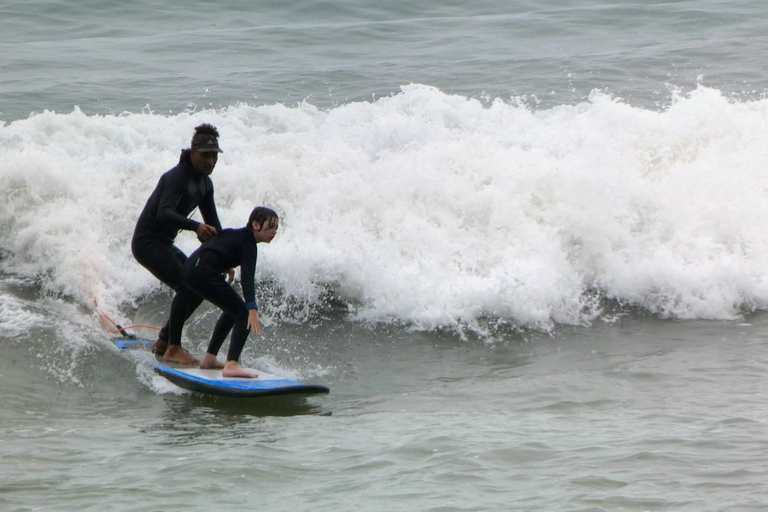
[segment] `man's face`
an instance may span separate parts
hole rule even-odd
[[[202,152],[195,150],[191,150],[190,155],[191,162],[194,168],[199,172],[205,175],[210,175],[212,172],[218,160],[218,152]]]

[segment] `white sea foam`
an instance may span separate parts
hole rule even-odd
[[[312,365],[305,360],[300,365],[281,363],[272,357],[266,356],[259,357],[249,366],[259,371],[265,372],[295,380],[300,381],[322,377],[331,373],[332,369],[323,367],[316,365]],[[252,362],[247,360],[242,362],[248,364]]]
[[[7,338],[13,338],[25,334],[34,327],[47,326],[47,322],[44,315],[33,311],[24,304],[21,300],[0,291],[0,336]]]
[[[320,111],[311,105],[233,106],[224,110],[169,116],[148,113],[107,116],[47,112],[0,127],[0,188],[6,197],[0,209],[0,247],[6,272],[40,278],[45,288],[88,305],[94,297],[111,310],[136,300],[158,286],[154,278],[132,259],[129,244],[135,220],[161,173],[173,166],[198,122],[218,125],[224,150],[213,176],[222,224],[241,227],[253,206],[264,203],[281,213],[281,230],[273,244],[261,247],[257,278],[273,280],[286,296],[314,303],[329,289],[348,304],[356,317],[368,321],[401,321],[422,329],[473,324],[487,317],[536,328],[588,322],[600,314],[597,297],[605,296],[666,316],[680,318],[729,318],[768,304],[768,208],[763,206],[768,188],[767,153],[768,100],[734,103],[714,89],[701,88],[661,112],[632,107],[597,93],[588,102],[536,112],[500,101],[489,104],[413,84],[394,96]],[[198,245],[192,233],[182,233],[176,241],[186,252]]]

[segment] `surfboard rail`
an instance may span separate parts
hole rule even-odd
[[[273,396],[305,396],[330,393],[330,388],[317,384],[307,384],[251,368],[247,369],[257,374],[258,378],[244,378],[222,377],[220,369],[201,369],[197,367],[192,367],[168,364],[159,360],[155,362],[154,371],[174,384],[190,391],[205,394],[233,398],[253,398]],[[112,341],[120,351],[147,350],[151,348],[153,341],[139,338],[113,338]]]
[[[259,374],[259,378],[251,379],[218,377],[210,378],[199,373],[206,372],[221,372],[216,370],[183,369],[175,368],[159,363],[154,368],[155,372],[178,386],[191,391],[220,396],[235,398],[290,395],[301,395],[328,394],[330,389],[322,385],[306,384],[283,378],[261,378],[264,374],[254,369],[250,369]]]

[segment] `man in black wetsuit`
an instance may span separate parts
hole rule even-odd
[[[132,252],[137,261],[161,281],[177,291],[183,286],[182,270],[187,257],[174,243],[176,236],[180,230],[194,231],[201,242],[213,239],[222,229],[214,202],[213,184],[209,177],[215,166],[220,152],[217,129],[209,124],[203,124],[195,128],[190,148],[182,151],[179,162],[175,167],[163,174],[145,206],[137,222],[132,241]],[[169,322],[165,323],[153,347],[155,353],[163,356],[164,361],[185,364],[199,364],[198,360],[181,347],[180,342],[168,345]],[[198,298],[186,306],[185,319],[187,319],[203,300]],[[188,217],[198,206],[204,222],[200,223]],[[230,280],[234,273],[230,270]]]

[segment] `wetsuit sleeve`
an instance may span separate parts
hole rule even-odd
[[[258,304],[255,297],[255,269],[257,257],[257,249],[255,244],[244,244],[241,254],[241,284],[247,309],[258,309]],[[250,231],[247,235],[251,236]]]
[[[164,185],[158,202],[157,213],[157,218],[160,223],[178,230],[181,229],[194,231],[198,228],[199,223],[177,212],[176,209],[187,190],[185,177],[179,173],[170,172],[163,177],[164,181]]]
[[[215,227],[218,233],[222,233],[222,227],[219,220],[214,200],[214,192],[211,180],[207,180],[207,188],[208,192],[204,197],[199,205],[199,209],[205,223]]]

